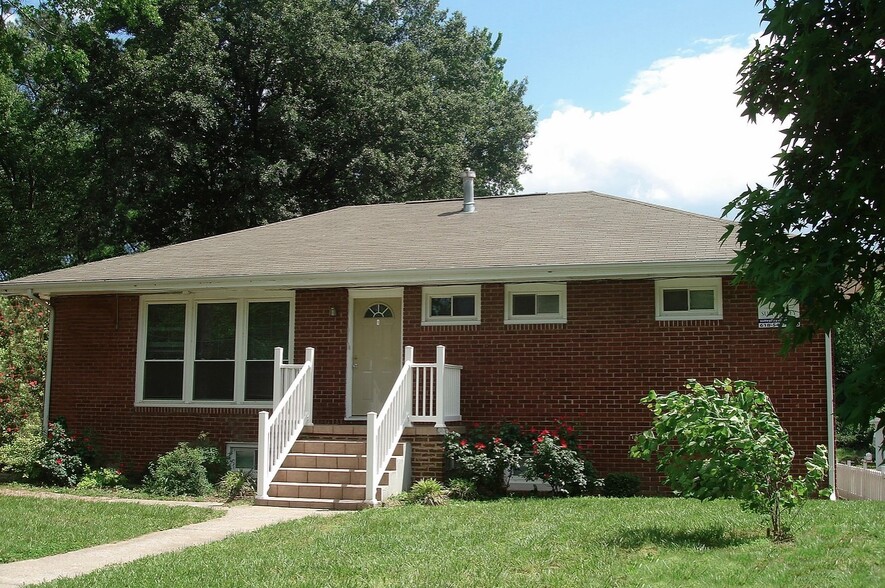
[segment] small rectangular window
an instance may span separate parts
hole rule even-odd
[[[679,278],[680,279],[657,280],[656,285],[656,316],[657,320],[682,319],[704,319],[717,320],[722,318],[722,294],[720,278]]]
[[[228,460],[232,469],[236,469],[246,472],[254,472],[258,465],[257,460],[257,445],[246,443],[227,443],[227,450]]]
[[[480,324],[479,308],[480,286],[446,286],[444,287],[428,287],[423,289],[423,311],[422,324]]]
[[[514,284],[505,286],[505,324],[534,323],[566,323],[566,285],[561,283],[549,284]]]

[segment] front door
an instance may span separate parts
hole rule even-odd
[[[351,407],[353,416],[363,416],[371,411],[375,412],[379,411],[390,392],[401,368],[401,336],[402,321],[401,316],[402,298],[356,298],[353,302],[353,327]]]

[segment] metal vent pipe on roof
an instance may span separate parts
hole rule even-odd
[[[461,175],[463,182],[464,203],[462,212],[469,213],[475,212],[474,197],[474,180],[476,177],[476,173],[467,167]]]

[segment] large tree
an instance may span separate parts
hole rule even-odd
[[[768,115],[784,124],[784,139],[777,161],[773,188],[751,187],[726,207],[726,215],[736,211],[736,224],[731,227],[741,245],[735,261],[739,279],[756,285],[762,302],[770,302],[785,319],[789,346],[806,341],[818,330],[829,331],[856,306],[873,300],[885,265],[885,105],[885,3],[874,0],[757,0],[766,32],[743,62],[738,94],[750,119]],[[855,378],[853,388],[846,392],[842,415],[859,422],[885,410],[885,386],[881,386],[885,372],[885,346],[881,340],[865,362],[863,382]],[[792,301],[800,301],[803,310],[800,318],[789,317],[788,309]]]
[[[12,275],[100,257],[135,248],[153,247],[315,212],[342,205],[458,196],[461,171],[466,165],[478,170],[480,194],[518,190],[518,177],[526,168],[525,148],[534,131],[535,112],[523,102],[525,83],[505,81],[502,59],[495,55],[500,41],[485,30],[469,29],[462,15],[439,11],[435,0],[235,0],[156,0],[156,11],[131,9],[133,2],[59,1],[33,9],[33,15],[7,27],[29,41],[23,52],[26,58],[37,48],[62,46],[84,66],[82,71],[55,71],[49,79],[59,87],[47,98],[25,91],[23,81],[35,75],[28,63],[8,75],[7,92],[19,109],[10,114],[19,141],[27,145],[33,126],[54,124],[47,133],[62,143],[59,152],[26,158],[46,187],[33,189],[0,168],[0,210],[8,212],[18,239],[0,249],[0,269]],[[95,7],[95,18],[83,19],[58,8],[86,3]],[[52,18],[60,33],[40,26],[40,19]]]

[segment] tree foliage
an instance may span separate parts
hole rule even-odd
[[[45,383],[45,367],[47,348],[49,312],[44,305],[21,297],[11,298],[0,296],[0,446],[6,445],[22,430],[33,424],[39,431],[42,418],[42,402]]]
[[[478,172],[480,194],[518,190],[518,175],[526,169],[525,148],[534,131],[535,112],[523,103],[526,82],[506,82],[496,39],[486,30],[469,29],[463,16],[438,10],[436,0],[231,0],[56,0],[25,8],[2,0],[22,16],[7,21],[0,33],[4,56],[0,61],[0,213],[8,220],[10,237],[0,250],[0,269],[13,276],[147,247],[154,247],[351,204],[447,197],[459,194],[459,171],[468,165]]]
[[[743,62],[738,93],[750,121],[766,115],[785,124],[783,147],[778,155],[773,188],[749,188],[726,207],[725,214],[735,212],[738,223],[730,227],[742,247],[735,259],[738,279],[757,285],[761,301],[772,303],[785,322],[789,346],[807,341],[816,330],[830,330],[856,306],[875,296],[875,282],[881,279],[885,265],[885,217],[882,213],[885,181],[885,63],[885,3],[875,0],[757,0],[766,32]],[[844,414],[859,422],[885,407],[885,387],[868,386],[864,403],[844,406]],[[874,355],[879,364],[868,366],[880,381],[885,354],[880,342]],[[791,317],[786,310],[792,300],[801,302],[802,317]]]
[[[631,457],[648,460],[657,455],[659,471],[665,475],[664,481],[678,495],[706,500],[728,497],[740,498],[744,509],[767,516],[771,536],[776,540],[786,539],[790,533],[783,521],[783,514],[797,506],[817,489],[823,478],[827,467],[826,450],[822,445],[806,463],[808,475],[796,479],[790,473],[794,456],[794,451],[767,395],[750,382],[726,380],[706,386],[689,379],[685,393],[675,392],[660,397],[652,390],[642,401],[654,414],[652,427],[638,436],[630,452]]]

